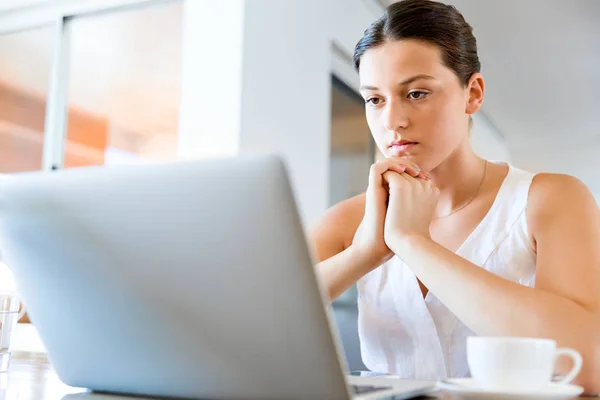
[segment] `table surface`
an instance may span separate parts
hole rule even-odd
[[[48,360],[41,342],[34,328],[30,326],[22,326],[15,333],[15,337],[20,338],[14,344],[10,366],[8,372],[0,374],[0,400],[132,400],[152,400],[148,398],[119,396],[92,393],[80,388],[75,388],[65,385],[58,377]],[[441,393],[434,398],[430,400],[450,400],[454,397],[447,393]]]
[[[70,387],[61,382],[49,362],[44,352],[24,352],[18,351],[14,353],[8,373],[0,373],[0,400],[7,400],[113,400],[152,400],[148,398],[119,396],[92,393],[83,389]],[[452,400],[453,396],[447,393],[441,393],[435,398],[429,398],[433,400]],[[419,398],[425,400],[427,398]]]

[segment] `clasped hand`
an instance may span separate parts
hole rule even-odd
[[[428,174],[421,171],[417,165],[408,160],[400,158],[389,158],[373,164],[370,170],[368,188],[366,193],[365,210],[363,219],[354,237],[352,244],[356,255],[362,258],[369,270],[377,267],[393,257],[394,253],[392,249],[395,243],[415,235],[430,238],[429,228],[439,197],[439,189],[433,185]]]

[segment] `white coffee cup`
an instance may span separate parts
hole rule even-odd
[[[574,364],[570,372],[558,381],[553,383],[566,384],[572,381],[580,372],[582,365],[582,357],[577,351],[569,348],[557,348],[556,341],[548,339],[503,337],[474,337],[467,338],[467,356],[469,368],[474,381],[484,389],[510,391],[519,391],[536,390],[546,387],[551,381],[557,358],[564,355],[570,357]]]

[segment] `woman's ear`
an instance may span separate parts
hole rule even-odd
[[[480,73],[476,73],[471,76],[468,85],[468,95],[465,112],[470,115],[474,114],[481,108],[484,98],[485,87],[485,83],[483,77]]]

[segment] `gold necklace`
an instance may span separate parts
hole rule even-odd
[[[449,214],[441,216],[434,216],[433,219],[440,219],[448,217],[463,209],[467,206],[475,199],[478,194],[485,179],[487,170],[488,162],[486,159],[485,163],[483,176],[476,190],[471,198],[463,205],[457,209],[450,212]]]

